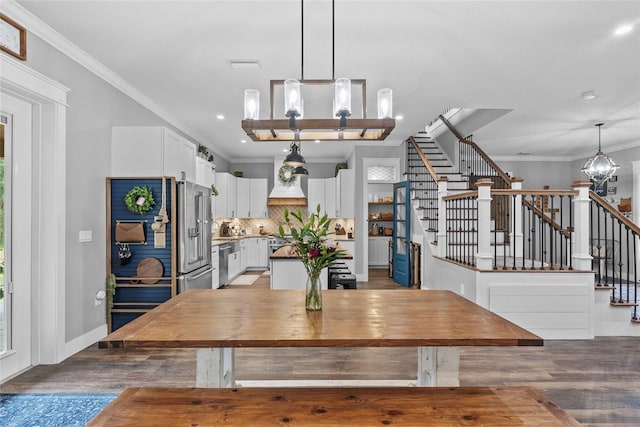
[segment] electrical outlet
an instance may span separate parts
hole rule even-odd
[[[460,294],[463,295],[465,294],[465,286],[464,284],[460,284]]]
[[[83,231],[79,231],[79,242],[83,243],[84,242],[91,242],[92,240],[92,231],[90,230],[85,230]]]

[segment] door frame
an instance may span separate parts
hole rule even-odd
[[[66,209],[66,117],[68,88],[20,63],[1,54],[0,59],[0,91],[30,104],[32,108],[32,157],[30,165],[25,165],[23,172],[31,176],[31,240],[29,266],[31,272],[32,310],[32,365],[58,363],[68,356],[65,350]],[[2,373],[1,382],[19,373]]]

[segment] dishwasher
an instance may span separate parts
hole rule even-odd
[[[227,284],[228,278],[228,259],[232,249],[232,245],[228,243],[219,246],[219,286],[221,287]]]

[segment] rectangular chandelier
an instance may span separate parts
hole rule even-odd
[[[252,89],[245,90],[245,110],[242,128],[253,141],[320,141],[324,140],[343,141],[380,141],[385,139],[395,127],[395,121],[392,117],[392,107],[391,90],[387,88],[378,90],[378,119],[366,118],[366,79],[337,79],[335,80],[270,80],[270,108],[268,120],[259,120],[259,92]],[[304,102],[299,86],[335,86],[335,94],[332,107],[334,117],[324,118],[304,118]],[[360,118],[351,118],[351,86],[359,87],[361,92],[362,109]],[[275,102],[281,91],[286,111],[282,119],[275,119]]]

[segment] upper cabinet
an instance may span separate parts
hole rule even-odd
[[[342,169],[338,172],[336,184],[336,195],[338,214],[337,216],[341,218],[351,218],[355,217],[355,170],[351,169]]]
[[[213,164],[202,157],[196,156],[195,171],[195,183],[208,187],[215,184],[215,170]]]
[[[267,209],[267,179],[257,179],[236,177],[227,173],[216,173],[216,184],[219,194],[216,198],[216,218],[265,218],[268,216]]]
[[[231,174],[225,173],[216,173],[216,187],[219,193],[215,201],[215,218],[230,218],[237,217],[236,200],[236,184],[237,178]]]
[[[165,127],[112,127],[111,165],[111,175],[116,177],[159,176],[172,176],[179,180],[183,177],[188,181],[195,182],[196,145]]]
[[[326,214],[331,218],[353,218],[355,215],[355,174],[353,170],[341,169],[336,178],[316,179],[308,178],[308,212],[315,212],[317,205],[320,204],[321,208],[321,214]]]

